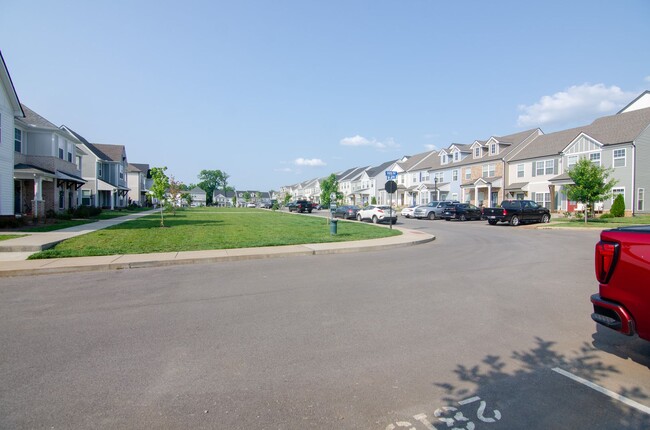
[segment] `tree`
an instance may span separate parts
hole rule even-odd
[[[618,194],[614,200],[610,210],[610,214],[615,217],[623,217],[625,214],[625,203],[624,198],[622,194]]]
[[[320,197],[321,201],[321,204],[329,206],[332,203],[330,198],[331,194],[335,194],[337,202],[343,198],[343,194],[338,191],[338,182],[334,173],[333,173],[321,182],[321,193]]]
[[[227,181],[230,175],[220,170],[202,170],[198,176],[201,182],[197,185],[205,191],[207,195],[206,199],[206,203],[211,204],[213,198],[213,194],[216,189],[220,188],[224,190],[224,195],[227,188]]]
[[[292,197],[289,193],[285,193],[283,201],[283,205],[285,206],[290,202]]]
[[[151,195],[159,201],[161,206],[161,219],[160,226],[164,228],[164,219],[163,215],[164,207],[165,195],[166,191],[169,187],[169,179],[165,173],[168,167],[154,167],[150,169],[150,173],[153,181],[150,191]]]
[[[176,180],[173,175],[171,175],[168,182],[169,184],[168,190],[170,197],[170,206],[174,217],[176,213],[176,207],[181,205],[183,186],[182,182]]]
[[[249,202],[251,198],[251,194],[247,191],[243,193],[243,197],[244,199],[247,203]]]
[[[588,209],[592,209],[595,203],[604,200],[610,196],[612,188],[616,185],[617,181],[608,177],[612,174],[612,169],[608,169],[602,166],[596,165],[587,159],[583,158],[572,168],[568,172],[569,177],[573,180],[573,184],[565,186],[565,193],[569,200],[580,202],[585,205],[585,223],[587,222],[588,214]]]

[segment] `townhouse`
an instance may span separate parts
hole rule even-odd
[[[207,193],[202,189],[197,186],[188,191],[190,198],[190,207],[201,207],[206,206]]]
[[[91,143],[85,138],[64,124],[61,128],[77,139],[84,154],[81,158],[81,167],[83,178],[86,182],[81,188],[82,196],[82,204],[103,208],[113,209],[126,207],[128,203],[127,196],[129,191],[127,174],[128,164],[125,145],[118,145]]]
[[[213,204],[219,207],[231,207],[235,205],[236,201],[236,192],[233,190],[226,190],[226,191],[215,189],[213,193]]]
[[[152,183],[152,179],[150,173],[150,168],[148,164],[134,163],[129,163],[127,167],[127,181],[129,189],[127,196],[129,204],[135,204],[139,206],[144,207],[148,205],[147,194]]]
[[[15,120],[25,117],[24,113],[4,59],[0,50],[0,217],[13,217],[16,212],[16,207],[21,208],[21,203],[14,199],[14,146]]]

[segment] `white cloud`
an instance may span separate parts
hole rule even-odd
[[[340,144],[344,146],[351,146],[362,147],[362,146],[375,148],[379,150],[383,150],[399,148],[401,146],[395,142],[393,138],[388,138],[383,141],[379,141],[375,139],[368,139],[359,135],[351,137],[346,137],[340,140]]]
[[[439,149],[436,145],[432,144],[425,144],[424,146],[427,151],[438,151]]]
[[[530,106],[521,105],[517,108],[523,112],[518,118],[518,126],[533,127],[547,125],[561,125],[581,121],[589,122],[597,117],[613,113],[634,99],[637,94],[625,92],[616,86],[607,87],[603,84],[590,85],[584,84],[579,86],[573,86],[564,91],[556,93],[550,96],[543,96],[540,101]]]
[[[294,162],[296,165],[301,166],[316,167],[325,166],[326,164],[325,162],[320,159],[315,158],[313,159],[297,158]]]

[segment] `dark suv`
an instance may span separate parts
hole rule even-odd
[[[288,207],[290,212],[295,211],[300,213],[305,212],[311,213],[313,209],[312,203],[306,200],[300,200],[288,205]]]
[[[446,207],[441,216],[441,217],[447,221],[451,219],[456,219],[462,221],[470,220],[474,219],[476,220],[480,220],[482,216],[481,209],[471,204],[467,203],[456,203],[446,206]]]

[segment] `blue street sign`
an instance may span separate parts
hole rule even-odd
[[[392,180],[397,179],[398,173],[397,171],[385,171],[387,181],[388,180]]]

